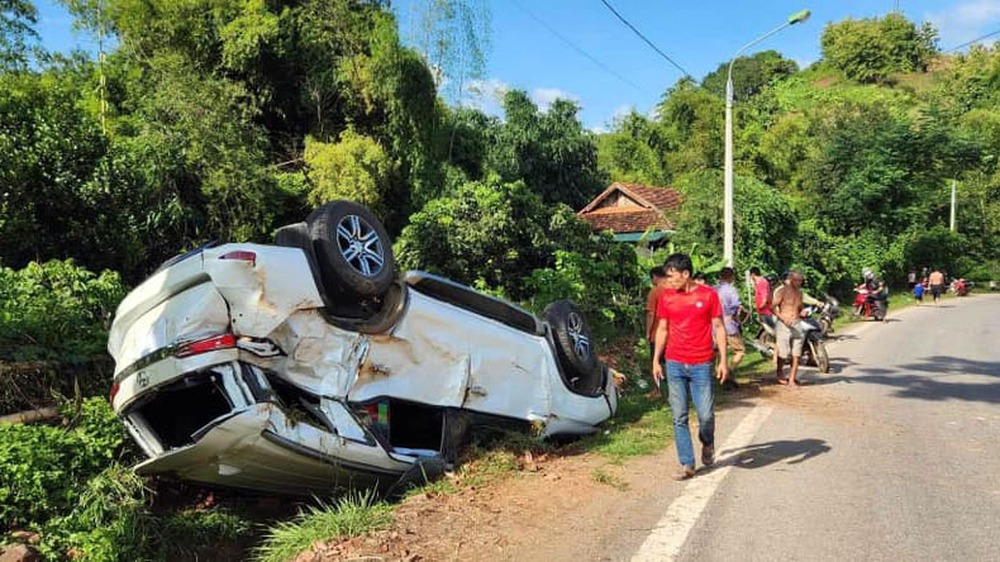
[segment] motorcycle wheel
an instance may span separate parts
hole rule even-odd
[[[758,342],[763,349],[759,349],[761,356],[766,359],[771,359],[774,357],[776,342],[773,335],[770,334],[762,330],[758,335]]]
[[[885,310],[882,306],[878,305],[873,306],[872,314],[875,320],[879,322],[883,321],[885,317]]]
[[[813,361],[821,373],[828,373],[830,369],[830,360],[825,346],[822,341],[817,340],[809,341],[809,351]]]

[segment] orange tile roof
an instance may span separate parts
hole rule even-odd
[[[664,216],[664,212],[677,210],[681,205],[682,197],[675,189],[667,187],[656,187],[633,183],[615,182],[577,213],[579,218],[589,223],[595,231],[611,230],[616,233],[643,232],[651,228],[655,230],[668,230],[673,228],[673,223]],[[600,207],[600,203],[616,191],[620,192],[633,204],[629,205]]]

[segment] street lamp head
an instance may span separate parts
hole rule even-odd
[[[810,17],[811,13],[809,10],[802,10],[795,13],[790,16],[787,21],[788,25],[792,25],[806,21]]]

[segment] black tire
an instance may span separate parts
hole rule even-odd
[[[823,342],[817,339],[808,341],[811,356],[813,361],[821,373],[828,373],[830,369],[830,362],[828,353]]]
[[[880,301],[876,301],[872,306],[873,310],[872,312],[875,320],[880,322],[885,319],[886,311],[886,305]]]
[[[776,349],[776,341],[773,335],[767,332],[762,327],[758,333],[757,339],[758,343],[761,347],[759,351],[762,357],[769,360],[773,359]]]
[[[594,349],[592,333],[580,309],[569,300],[558,300],[548,305],[543,312],[543,316],[551,328],[558,358],[566,379],[576,391],[587,393],[599,392],[602,371]]]
[[[354,202],[341,200],[324,204],[309,215],[306,222],[312,239],[324,288],[329,296],[345,296],[349,298],[369,299],[383,295],[393,283],[396,274],[393,254],[388,234],[381,222],[366,208]]]
[[[305,222],[300,222],[281,227],[275,231],[274,243],[279,246],[298,248],[308,252],[311,251],[312,241],[308,227]]]

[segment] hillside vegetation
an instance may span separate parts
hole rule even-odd
[[[675,217],[674,248],[695,250],[697,264],[716,263],[721,255],[725,62],[700,82],[682,79],[664,92],[653,116],[626,114],[600,135],[582,127],[575,102],[560,99],[542,112],[522,90],[506,93],[500,118],[444,102],[438,88],[475,75],[487,38],[475,24],[476,2],[445,0],[426,13],[431,43],[445,50],[428,55],[402,43],[390,2],[371,0],[144,0],[63,0],[82,29],[112,46],[100,57],[45,52],[33,31],[38,17],[30,0],[0,0],[0,386],[0,415],[55,402],[63,406],[56,425],[0,425],[0,530],[41,532],[39,547],[47,557],[92,560],[188,559],[245,547],[254,530],[247,520],[198,499],[158,512],[144,483],[126,468],[137,458],[104,398],[110,378],[104,346],[115,306],[126,292],[170,256],[212,240],[268,242],[277,227],[302,220],[313,206],[332,199],[349,198],[371,207],[388,225],[402,267],[429,270],[539,310],[558,297],[579,301],[602,339],[637,349],[646,268],[663,259],[664,250],[648,258],[577,221],[576,211],[614,180],[677,187],[686,200]],[[865,266],[900,284],[909,270],[927,265],[975,280],[1000,279],[1000,48],[979,45],[962,54],[938,53],[934,29],[893,16],[831,23],[819,35],[824,58],[805,70],[771,50],[735,62],[736,266],[776,271],[799,267],[816,289],[844,293]],[[951,183],[957,185],[957,230],[948,229]]]

